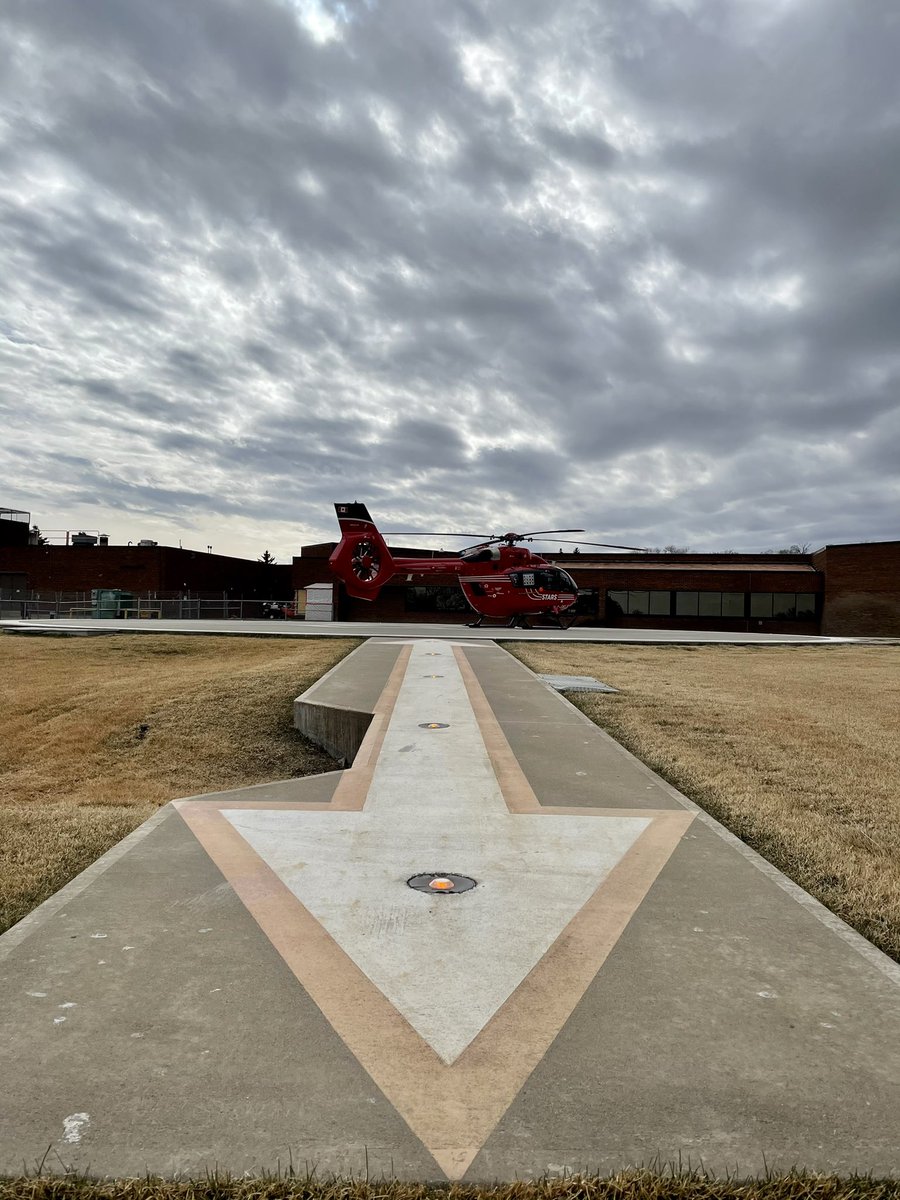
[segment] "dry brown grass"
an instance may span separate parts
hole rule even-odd
[[[900,956],[900,647],[648,647],[572,644],[506,644],[523,662],[537,672],[592,675],[621,690],[621,694],[569,693],[569,697],[595,722],[893,958]]]
[[[0,932],[19,919],[170,799],[335,769],[336,763],[297,733],[292,724],[292,699],[359,643],[343,640],[127,635],[72,639],[0,636],[0,672],[4,694],[0,723]]]
[[[174,1182],[150,1178],[96,1182],[78,1177],[40,1177],[0,1180],[0,1200],[900,1200],[900,1181],[860,1176],[845,1178],[797,1173],[780,1174],[760,1179],[715,1179],[703,1173],[676,1170],[660,1173],[644,1170],[628,1170],[608,1177],[568,1176],[481,1186],[470,1184],[428,1184],[395,1180],[369,1181],[351,1178],[285,1175],[255,1179],[220,1176]]]

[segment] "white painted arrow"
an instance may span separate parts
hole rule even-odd
[[[454,1061],[514,991],[650,823],[650,818],[509,813],[450,646],[437,642],[415,643],[362,812],[222,810],[225,817],[446,1064]],[[430,895],[407,887],[410,876],[427,872],[455,873],[475,878],[478,887],[460,895]],[[448,723],[447,729],[429,730],[419,726],[432,721]]]

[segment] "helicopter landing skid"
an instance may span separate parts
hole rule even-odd
[[[509,628],[514,628],[519,627],[523,629],[530,629],[534,627],[523,616],[514,616],[509,619],[507,626]]]

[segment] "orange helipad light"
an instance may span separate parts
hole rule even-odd
[[[417,891],[434,895],[458,895],[473,889],[476,885],[476,881],[469,877],[449,872],[444,874],[432,872],[416,873],[407,880],[407,885]]]

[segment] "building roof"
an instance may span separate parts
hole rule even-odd
[[[708,563],[686,562],[673,555],[670,562],[626,560],[618,561],[581,561],[576,563],[570,558],[565,559],[565,569],[569,571],[592,570],[632,570],[637,571],[739,573],[756,572],[779,573],[817,573],[815,567],[809,564],[790,562],[785,563],[768,561],[733,563],[724,562]]]

